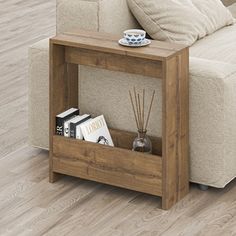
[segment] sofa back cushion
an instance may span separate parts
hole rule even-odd
[[[127,0],[130,8],[135,17],[150,36],[154,39],[191,45],[197,40],[206,36],[225,26],[230,25],[234,23],[234,19],[228,9],[224,7],[224,6],[220,0],[164,0],[149,0],[145,1],[141,0]]]
[[[65,32],[78,30],[80,29],[85,30],[105,32],[109,33],[118,34],[122,36],[122,32],[127,29],[132,28],[139,28],[140,26],[136,20],[133,16],[128,7],[126,0],[57,0],[57,33],[59,34]]]

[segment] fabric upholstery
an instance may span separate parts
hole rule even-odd
[[[116,34],[122,33],[125,29],[132,28],[140,28],[136,20],[132,15],[127,5],[126,0],[113,1],[109,0],[70,0],[68,3],[68,0],[57,0],[57,33],[79,29],[92,30],[103,32],[108,32]]]
[[[49,145],[49,98],[49,62],[49,39],[45,39],[31,46],[29,52],[29,120],[29,141],[33,146],[48,149]]]
[[[190,48],[190,174],[190,181],[221,188],[236,176],[236,118],[236,68],[235,64],[236,60],[235,45],[236,26],[231,26],[222,29],[200,40]],[[117,72],[113,72],[84,66],[79,67],[79,101],[82,112],[87,112],[97,115],[103,113],[109,125],[116,128],[135,131],[135,127],[127,90],[138,84],[140,88],[145,87],[149,92],[155,87],[157,94],[148,132],[157,136],[161,136],[161,80]],[[48,73],[48,39],[33,45],[30,49],[29,69],[30,73],[29,89],[30,103],[29,111],[30,115],[30,141],[32,145],[48,149],[48,122],[49,118],[48,101],[49,78]],[[105,4],[107,0],[95,1],[73,0],[67,1],[59,0],[58,3],[61,8],[58,12],[58,30],[69,31],[75,27],[74,20],[80,18],[80,14],[86,15],[86,21],[93,12],[88,6],[87,11],[84,4],[99,3],[104,9],[95,8],[99,19],[99,24],[93,23],[94,30],[99,25],[98,29],[114,33],[116,27],[119,32],[136,25],[135,21],[130,19],[131,15],[123,0],[109,0],[115,3],[113,9],[111,3],[107,11],[101,3]],[[100,23],[107,19],[100,16],[101,12],[109,17],[120,17],[116,10],[128,14],[123,22],[118,24],[113,28],[105,23]],[[126,9],[117,10],[117,1],[124,2],[120,5]],[[79,27],[88,24],[81,19]],[[81,5],[86,12],[81,13]],[[74,2],[81,2],[82,5]]]
[[[236,17],[236,3],[233,4],[228,7],[228,8],[235,19]]]
[[[234,20],[230,12],[225,8],[220,0],[207,0],[209,1],[201,0],[151,0],[147,1],[139,0],[128,0],[129,6],[134,15],[142,26],[153,39],[164,41],[174,42],[189,45],[191,45],[199,39],[204,37],[227,25],[233,24]]]

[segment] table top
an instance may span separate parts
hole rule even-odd
[[[106,33],[97,32],[85,31],[80,30],[75,32],[66,32],[62,34],[56,36],[50,39],[50,43],[53,44],[68,46],[97,51],[129,56],[133,57],[142,58],[153,60],[165,61],[166,60],[177,55],[179,53],[187,47],[181,44],[169,43],[153,40],[151,40],[151,44],[147,46],[143,47],[136,48],[132,47],[126,47],[119,45],[118,40],[122,37],[120,36],[114,35]]]

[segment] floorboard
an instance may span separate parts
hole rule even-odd
[[[160,210],[161,202],[160,198],[140,193],[67,176],[63,176],[60,180],[53,184],[48,183],[48,152],[26,146],[0,159],[0,235],[23,235],[36,236],[40,235],[99,236],[160,236],[185,236],[200,235],[204,236],[231,235],[236,235],[236,180],[223,189],[217,189],[211,188],[207,191],[203,192],[198,189],[197,185],[192,184],[190,192],[187,196],[169,211]]]
[[[54,184],[48,183],[48,152],[27,146],[27,63],[28,45],[55,33],[55,0],[39,0],[35,1],[23,0],[0,0],[0,26],[1,30],[0,39],[0,145],[0,236],[39,236],[43,235],[56,236],[178,236],[236,236],[236,180],[231,183],[224,189],[215,189],[211,188],[207,191],[203,192],[198,189],[197,185],[191,184],[190,194],[168,211],[160,210],[161,202],[160,198],[72,177],[64,176]]]
[[[27,143],[28,116],[27,112],[28,108],[27,104],[28,100],[28,81],[28,46],[41,39],[46,38],[55,34],[55,7],[56,3],[55,0],[40,0],[34,1],[10,0],[6,1],[0,0],[0,27],[1,31],[0,38],[1,45],[0,46],[0,127],[0,158],[9,153],[19,148],[23,145]]]

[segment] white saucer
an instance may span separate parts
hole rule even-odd
[[[120,45],[128,47],[143,47],[148,45],[152,42],[148,39],[144,39],[144,41],[142,43],[138,44],[129,44],[125,38],[123,38],[118,41]]]

